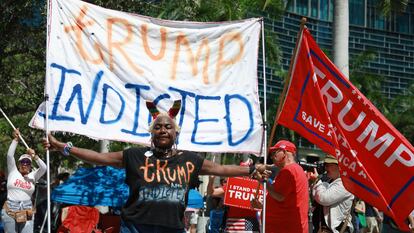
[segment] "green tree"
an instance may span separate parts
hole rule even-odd
[[[407,138],[409,142],[413,144],[414,140],[414,117],[413,119],[414,113],[414,82],[406,91],[405,93],[402,93],[393,99],[390,106],[390,111],[387,115],[387,117],[396,128]]]
[[[371,61],[377,59],[376,52],[369,50],[361,53],[356,56],[352,57],[350,64],[350,80],[354,86],[364,94],[383,114],[387,114],[389,111],[389,100],[384,95],[382,91],[382,84],[384,77],[378,75],[373,73],[368,72],[365,67]]]
[[[32,1],[8,1],[0,1],[1,16],[0,25],[1,36],[0,39],[0,82],[3,86],[0,89],[0,106],[8,115],[16,126],[20,128],[29,146],[34,147],[38,144],[39,132],[27,128],[27,124],[42,99],[43,93],[43,85],[45,65],[45,42],[46,34],[42,12],[44,12],[43,1],[36,0]],[[0,168],[2,171],[5,167],[5,155],[10,142],[12,129],[4,119],[0,119],[0,155]],[[20,153],[24,152],[24,147],[19,147],[16,153]]]

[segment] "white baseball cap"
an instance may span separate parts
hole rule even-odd
[[[32,163],[32,157],[28,154],[24,154],[20,156],[18,161],[20,161],[24,159],[29,159]]]

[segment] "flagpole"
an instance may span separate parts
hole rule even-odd
[[[45,86],[44,94],[45,110],[45,120],[44,124],[45,132],[45,137],[48,144],[49,142],[48,138],[49,130],[48,122],[49,116],[49,107],[48,100],[49,102],[48,87],[48,73],[49,75],[48,68],[49,64],[48,63],[50,35],[51,19],[52,21],[50,6],[51,8],[51,0],[47,0],[47,22],[46,29],[47,27],[46,49],[46,63]],[[50,152],[48,148],[46,151],[47,177],[47,214],[46,212],[47,218],[47,233],[51,233],[51,190],[50,183],[51,185],[50,178]]]
[[[264,110],[264,123],[263,121],[264,127],[264,131],[262,140],[263,140],[262,148],[262,152],[264,156],[264,164],[268,163],[267,162],[267,152],[266,148],[267,142],[267,126],[266,128],[267,120],[267,91],[266,84],[267,86],[266,77],[266,65],[265,48],[265,44],[264,23],[264,18],[261,19],[261,24],[262,48],[262,52],[263,82],[263,88]],[[262,232],[265,233],[266,215],[265,216],[266,210],[266,198],[263,199],[263,203],[262,218],[263,218],[262,225]],[[265,196],[266,192],[266,181],[263,186],[264,194]]]
[[[288,73],[287,78],[284,84],[284,88],[282,93],[280,96],[279,104],[278,107],[274,122],[269,139],[268,147],[266,148],[270,148],[274,138],[277,125],[277,121],[279,117],[282,108],[286,95],[287,90],[291,80],[292,71],[294,62],[296,60],[298,52],[298,46],[303,34],[303,31],[306,26],[306,21],[307,21],[305,17],[303,17],[301,21],[300,28],[299,32],[298,33],[296,44],[292,55]]]

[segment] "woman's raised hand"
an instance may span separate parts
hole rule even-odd
[[[12,132],[14,133],[12,133],[14,140],[19,141],[19,138],[20,132],[18,128],[17,128]]]

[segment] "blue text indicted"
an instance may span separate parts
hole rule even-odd
[[[145,101],[153,101],[158,105],[169,103],[174,99],[181,98],[182,105],[178,119],[179,126],[189,132],[191,144],[209,146],[215,146],[224,144],[234,147],[248,140],[252,136],[257,122],[254,122],[255,116],[253,104],[249,99],[241,93],[231,93],[214,96],[205,95],[180,87],[168,86],[164,93],[151,86],[140,83],[131,83],[113,84],[105,75],[104,71],[96,72],[90,83],[84,84],[85,76],[80,71],[68,68],[53,62],[50,67],[51,71],[56,74],[53,78],[55,91],[50,100],[52,104],[49,117],[49,121],[75,123],[84,127],[109,126],[117,128],[118,132],[130,136],[144,138],[149,138],[148,126],[151,120],[151,116],[145,106]],[[221,137],[203,136],[209,134],[213,135],[218,132],[225,135]],[[153,99],[145,99],[146,96],[157,96]],[[40,117],[44,117],[44,112],[39,112]],[[157,91],[156,95],[152,92]]]

